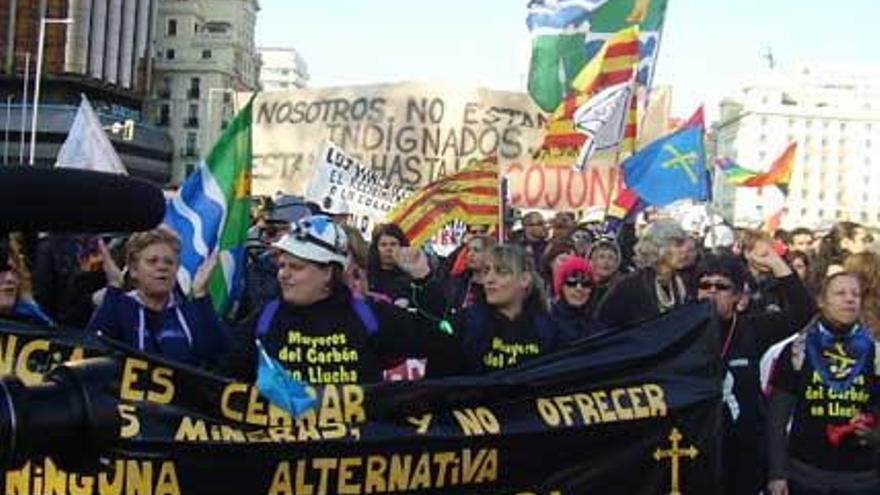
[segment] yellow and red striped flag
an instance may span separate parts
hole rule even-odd
[[[550,118],[539,156],[541,162],[546,166],[571,167],[575,162],[581,148],[587,137],[576,130],[573,119],[576,110],[589,101],[592,96],[606,88],[632,80],[635,76],[638,67],[640,51],[639,30],[637,25],[621,30],[607,41],[599,51],[574,79],[572,85],[573,91],[560,105]],[[620,151],[634,152],[637,136],[637,100],[634,96],[630,103],[624,137],[620,145]]]
[[[499,170],[497,159],[493,157],[468,166],[455,174],[444,177],[426,186],[397,205],[387,216],[387,220],[398,225],[413,245],[419,246],[452,220],[460,220],[468,224],[473,224],[493,226],[498,224],[500,203],[499,184]]]

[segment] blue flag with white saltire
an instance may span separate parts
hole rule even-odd
[[[313,388],[303,382],[296,379],[287,372],[281,364],[269,356],[261,342],[257,338],[256,343],[258,351],[258,364],[256,386],[261,395],[274,404],[297,418],[317,406],[317,395]]]
[[[226,315],[243,288],[245,265],[245,244],[250,223],[250,180],[252,157],[251,121],[253,97],[230,123],[207,157],[199,163],[197,170],[186,179],[179,192],[167,205],[164,223],[178,233],[182,241],[181,264],[178,274],[178,281],[185,294],[190,293],[193,279],[199,267],[212,252],[219,251],[219,261],[210,278],[209,289],[215,309],[221,315]]]
[[[703,126],[693,126],[684,128],[654,142],[625,161],[622,165],[625,182],[628,188],[636,192],[643,200],[652,205],[663,206],[681,199],[690,198],[700,201],[708,201],[711,195],[711,177],[706,165],[703,137],[704,131]]]

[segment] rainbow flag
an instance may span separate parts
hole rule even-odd
[[[422,244],[451,221],[458,220],[471,224],[495,226],[499,221],[500,196],[499,191],[499,167],[496,158],[489,158],[471,165],[452,175],[447,176],[427,185],[418,192],[400,203],[388,214],[387,221],[398,225],[413,245],[418,246]]]
[[[604,89],[633,79],[638,68],[639,58],[639,31],[637,25],[620,31],[607,41],[599,52],[578,74],[572,83],[573,91],[560,105],[550,118],[542,146],[538,154],[538,161],[549,167],[573,167],[581,149],[587,137],[576,129],[573,117],[577,109],[586,104],[593,95]],[[630,152],[634,151],[637,135],[637,100],[634,96],[631,102],[620,150]]]
[[[739,187],[764,187],[774,185],[778,186],[786,194],[795,161],[797,143],[791,143],[780,156],[773,163],[768,171],[762,173],[753,171],[740,166],[728,158],[721,158],[716,161],[716,165],[722,171],[729,182]]]

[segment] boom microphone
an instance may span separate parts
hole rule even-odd
[[[154,228],[163,220],[165,209],[165,200],[161,190],[146,181],[116,174],[73,169],[48,169],[25,166],[0,166],[0,231],[45,231],[63,233],[137,232]]]

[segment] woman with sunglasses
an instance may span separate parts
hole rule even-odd
[[[707,255],[697,268],[697,298],[701,301],[710,301],[716,310],[722,346],[720,357],[727,370],[724,385],[724,424],[723,457],[725,494],[756,494],[765,484],[765,452],[762,434],[763,422],[759,373],[761,357],[772,344],[793,334],[805,325],[812,315],[811,298],[799,279],[773,249],[754,254],[754,262],[766,267],[776,279],[775,290],[779,299],[785,302],[779,312],[746,312],[748,299],[746,292],[748,272],[743,260],[731,254]]]
[[[479,302],[467,308],[457,316],[454,324],[455,334],[459,340],[464,360],[462,373],[477,374],[513,367],[531,359],[554,351],[566,342],[574,338],[573,332],[563,324],[554,320],[546,310],[546,300],[542,292],[540,277],[533,271],[528,252],[519,245],[497,245],[488,252],[483,278],[486,302]]]
[[[553,286],[555,299],[551,311],[554,318],[564,324],[573,331],[573,335],[579,338],[586,337],[597,332],[602,327],[600,323],[592,319],[592,308],[590,304],[593,299],[592,295],[595,289],[595,278],[593,269],[589,261],[579,256],[570,256],[558,267],[554,274],[554,282]]]
[[[268,303],[242,325],[235,337],[235,342],[226,361],[226,373],[243,380],[254,381],[258,355],[257,340],[270,358],[275,359],[296,378],[313,385],[379,382],[382,377],[382,363],[398,358],[428,358],[428,373],[434,374],[456,354],[455,341],[445,331],[449,327],[421,313],[411,313],[394,305],[355,295],[346,283],[345,271],[349,263],[348,242],[344,230],[328,217],[317,214],[294,223],[291,231],[273,245],[279,256],[278,282],[281,288],[281,297]],[[402,248],[395,255],[397,265],[417,283],[429,276],[430,270],[425,254],[415,249]]]
[[[827,278],[819,293],[820,314],[791,343],[787,344],[776,363],[771,380],[772,390],[770,399],[768,428],[769,480],[766,491],[771,495],[832,494],[843,495],[864,495],[880,493],[880,479],[878,475],[876,451],[866,443],[865,435],[875,436],[880,410],[880,384],[877,367],[877,346],[869,330],[860,323],[862,299],[858,276],[847,272],[840,272]]]

